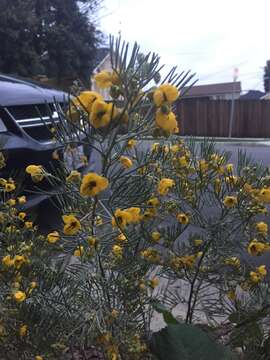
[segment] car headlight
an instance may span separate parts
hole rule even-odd
[[[7,129],[2,119],[0,117],[0,133],[5,132],[7,132]]]

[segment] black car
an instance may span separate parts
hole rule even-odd
[[[53,134],[51,129],[58,121],[58,114],[57,107],[62,106],[67,99],[67,95],[63,92],[48,88],[44,86],[12,77],[0,74],[0,148],[6,159],[6,166],[0,170],[0,177],[5,178],[14,177],[20,180],[21,188],[21,192],[15,195],[21,195],[23,194],[27,196],[27,207],[33,207],[50,197],[50,189],[51,185],[45,180],[38,184],[44,191],[43,195],[34,189],[35,187],[29,175],[25,174],[25,168],[31,164],[41,165],[49,171],[53,171],[58,166],[59,160],[53,158],[53,153],[61,147],[53,138]]]

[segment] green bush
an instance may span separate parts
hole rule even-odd
[[[53,185],[63,184],[57,195],[63,215],[63,227],[42,236],[26,214],[18,212],[15,204],[26,199],[15,199],[16,184],[10,179],[1,179],[2,202],[0,215],[1,247],[0,286],[0,356],[5,359],[54,359],[77,358],[93,348],[100,351],[107,359],[149,359],[153,358],[164,359],[171,354],[171,358],[231,358],[229,351],[218,343],[237,349],[248,358],[268,356],[269,281],[265,264],[251,261],[269,250],[267,218],[268,214],[267,205],[270,201],[269,170],[253,164],[242,153],[236,168],[228,162],[228,153],[218,153],[212,141],[205,141],[199,146],[193,141],[182,141],[175,134],[181,129],[174,113],[176,100],[193,77],[188,74],[177,74],[174,68],[159,86],[151,87],[153,79],[160,70],[159,59],[155,54],[138,59],[139,47],[135,44],[129,57],[128,45],[111,39],[112,72],[101,72],[94,77],[98,87],[110,89],[111,101],[105,102],[100,94],[86,90],[72,98],[66,113],[60,112],[61,123],[55,125],[55,137],[70,152],[77,143],[89,147],[100,156],[100,171],[81,174],[74,170],[70,171],[65,163],[57,178],[41,166],[31,165],[26,168],[26,173],[37,185],[45,179]],[[170,322],[173,318],[170,311],[177,312],[177,323],[154,335],[152,329],[154,299],[165,304],[165,321]],[[151,136],[159,140],[151,145],[142,139]]]

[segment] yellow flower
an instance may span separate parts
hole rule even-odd
[[[227,294],[227,296],[230,300],[234,301],[236,298],[236,294],[234,290],[230,290]]]
[[[7,182],[5,185],[5,191],[7,192],[11,192],[16,189],[16,185],[12,182]]]
[[[122,242],[126,242],[127,240],[126,236],[122,233],[121,233],[117,236],[116,240],[117,238],[117,241]]]
[[[65,235],[74,235],[78,233],[81,229],[81,225],[79,220],[73,215],[63,215],[62,218],[64,222],[64,230],[63,230]]]
[[[22,325],[19,330],[19,334],[22,338],[23,337],[27,335],[28,328],[27,325]]]
[[[6,214],[4,212],[0,211],[0,224],[3,224],[4,223],[6,218]]]
[[[91,237],[88,237],[87,241],[88,241],[89,246],[94,247],[97,245],[97,238],[93,236],[89,236]]]
[[[76,170],[72,170],[68,176],[66,177],[66,181],[69,182],[74,183],[79,182],[79,181],[81,177],[81,173]]]
[[[7,180],[3,178],[0,178],[0,186],[3,186],[4,187],[7,182]]]
[[[217,177],[214,181],[214,189],[216,193],[219,193],[221,189],[221,180],[218,178]]]
[[[154,278],[150,280],[150,285],[153,289],[159,285],[159,279],[156,277],[154,277]]]
[[[157,250],[153,248],[149,248],[142,251],[141,252],[141,257],[151,262],[156,263],[160,262],[160,257]]]
[[[239,258],[235,257],[232,257],[225,259],[224,263],[227,265],[235,266],[236,267],[240,267],[241,264]]]
[[[119,227],[123,228],[128,224],[131,222],[132,218],[132,214],[126,210],[116,209],[115,213],[114,211],[114,216],[112,219],[112,226],[114,227],[118,225]]]
[[[155,143],[151,145],[151,151],[153,152],[157,152],[160,148],[160,143]]]
[[[15,289],[19,289],[20,287],[20,283],[18,282],[14,282],[12,285],[13,288]]]
[[[97,195],[108,187],[109,183],[107,178],[101,176],[95,173],[90,172],[83,177],[80,189],[80,194],[84,196],[88,196],[92,197]]]
[[[111,312],[111,317],[116,318],[118,317],[119,313],[119,311],[115,309],[114,308]]]
[[[230,208],[234,207],[237,203],[237,198],[234,196],[226,196],[224,199],[223,203],[225,207]]]
[[[133,139],[130,139],[127,144],[127,147],[130,149],[134,147],[137,143],[137,141]]]
[[[189,162],[188,158],[185,156],[180,156],[182,157],[178,158],[178,162],[180,167],[184,167],[183,168],[188,166]]]
[[[265,247],[264,243],[260,242],[259,242],[255,239],[251,241],[248,246],[248,253],[253,256],[261,255],[265,249]]]
[[[257,266],[256,271],[251,271],[250,274],[250,278],[252,282],[257,283],[263,280],[263,279],[267,274],[267,270],[265,265],[262,265],[258,267]]]
[[[263,202],[263,203],[268,204],[270,203],[270,188],[264,188],[262,189],[261,189],[258,195],[258,199]]]
[[[152,208],[147,210],[144,212],[142,219],[144,220],[147,220],[152,218],[156,216],[157,212],[155,208]]]
[[[33,222],[27,221],[28,222],[24,222],[26,223],[24,224],[27,229],[32,229],[33,227]]]
[[[10,199],[5,203],[10,206],[11,206],[11,207],[16,205],[16,200],[14,199]]]
[[[114,255],[119,258],[121,258],[123,254],[123,248],[121,246],[117,245],[113,245],[112,250],[113,255]]]
[[[108,125],[112,119],[113,119],[117,116],[118,112],[118,111],[115,106],[111,103],[107,103],[101,100],[96,100],[93,104],[91,113],[89,119],[90,122],[92,126],[96,129],[108,126]]]
[[[98,216],[96,216],[95,221],[95,225],[99,226],[103,224],[103,220],[102,217]]]
[[[72,103],[77,107],[83,108],[85,110],[89,113],[92,111],[92,107],[94,102],[97,100],[103,100],[103,98],[99,93],[92,91],[84,91],[80,93],[80,94],[77,98],[73,99],[72,98]]]
[[[130,207],[132,208],[127,208],[125,211],[129,213],[131,217],[130,216],[130,220],[128,220],[128,223],[138,223],[141,219],[141,209],[137,207]]]
[[[152,197],[154,198],[150,198],[147,202],[147,205],[155,207],[158,207],[160,204],[160,202],[158,198],[156,197]]]
[[[26,196],[21,196],[17,198],[19,204],[22,205],[26,203]]]
[[[178,124],[174,113],[170,111],[168,114],[164,114],[161,110],[162,109],[158,109],[156,113],[156,117],[155,119],[157,127],[161,128],[162,129],[167,132],[171,133],[175,133],[179,131],[178,126]]]
[[[155,105],[159,107],[160,106],[164,103],[166,102],[170,104],[174,102],[178,97],[179,96],[179,92],[177,88],[173,85],[169,84],[162,84],[154,91],[153,98]]]
[[[230,163],[226,165],[226,171],[232,173],[233,172],[233,168],[234,168],[232,163]]]
[[[231,176],[226,176],[225,179],[226,183],[232,185],[236,185],[238,180],[238,177],[233,175],[229,175]]]
[[[18,214],[18,218],[23,221],[25,219],[26,215],[26,213],[25,212],[21,212]]]
[[[268,225],[264,222],[261,222],[257,223],[255,227],[256,227],[256,230],[259,231],[257,232],[266,236],[268,232]]]
[[[257,283],[261,281],[261,277],[260,276],[257,272],[251,271],[250,274],[250,279],[253,283]]]
[[[26,294],[22,291],[16,291],[13,295],[15,301],[19,303],[23,302],[26,298]]]
[[[180,223],[185,225],[189,223],[189,218],[186,214],[182,213],[180,213],[177,215],[177,219]]]
[[[7,255],[3,257],[2,260],[2,264],[6,266],[6,267],[10,267],[14,265],[14,259],[12,259],[10,255]]]
[[[262,265],[257,268],[257,272],[262,276],[266,276],[267,274],[266,266],[264,265]]]
[[[36,357],[35,355],[35,360],[44,360],[42,356],[38,355]]]
[[[180,257],[174,256],[171,260],[171,266],[176,269],[179,269],[183,267],[190,268],[192,268],[196,260],[197,255],[187,255]]]
[[[120,160],[121,163],[124,168],[128,168],[132,167],[133,163],[131,159],[125,156],[120,156],[119,160]]]
[[[44,170],[41,165],[30,165],[26,167],[26,173],[30,174],[34,182],[39,182],[43,180],[44,176]]]
[[[77,257],[78,257],[82,256],[84,252],[84,248],[83,246],[79,246],[76,250],[75,248],[73,255]]]
[[[199,160],[199,169],[202,173],[207,172],[209,166],[206,160],[202,159],[203,160]]]
[[[160,180],[158,186],[158,193],[163,196],[163,195],[167,195],[171,187],[175,186],[175,181],[171,179],[167,178],[164,178]]]
[[[52,232],[47,235],[47,239],[48,243],[53,244],[57,242],[58,240],[59,242],[60,237],[59,233],[56,231],[54,231]]]
[[[108,88],[112,86],[113,84],[113,77],[111,72],[104,70],[98,73],[94,76],[94,80],[95,80],[98,87],[102,89]]]
[[[30,283],[30,288],[33,289],[37,288],[38,285],[37,282],[33,281]]]
[[[155,242],[159,242],[160,238],[161,238],[161,234],[157,231],[153,231],[151,234],[151,239]]]
[[[196,239],[193,241],[195,246],[200,246],[203,242],[204,241],[200,239]]]
[[[20,255],[16,255],[14,258],[14,264],[17,269],[18,269],[26,262],[26,258],[24,256]]]
[[[177,153],[181,148],[180,147],[178,144],[175,144],[171,146],[170,149],[173,154]]]

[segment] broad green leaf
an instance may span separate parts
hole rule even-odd
[[[151,347],[154,354],[159,360],[233,360],[234,358],[228,349],[217,343],[204,332],[196,327],[191,325],[183,324],[170,324],[165,328],[158,332],[153,334],[151,342]]]
[[[167,323],[165,324],[177,324],[179,323],[174,317],[170,311],[168,311],[164,305],[158,302],[153,302],[152,305],[153,307],[157,312],[162,314],[165,322]]]

